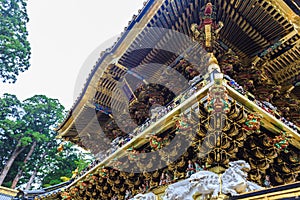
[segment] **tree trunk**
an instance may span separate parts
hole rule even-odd
[[[19,146],[21,143],[19,140],[18,143],[11,156],[7,162],[2,172],[1,171],[0,180],[0,187],[3,184],[4,180],[8,173],[12,165],[19,154],[25,149],[24,147],[20,148]]]
[[[12,184],[11,188],[14,189],[15,189],[17,185],[19,180],[22,176],[23,170],[23,168],[20,168],[18,171],[18,172],[13,181]],[[34,142],[30,149],[30,150],[27,155],[23,162],[24,166],[25,166],[28,161],[33,153],[35,148],[37,144],[38,143]]]
[[[29,190],[37,174],[39,166],[40,163],[37,163],[36,167],[29,180],[25,188],[25,190]],[[45,152],[44,152],[41,157],[42,158],[44,158],[47,153]],[[49,148],[50,142],[46,145],[46,148]]]
[[[25,190],[29,190],[37,174],[37,167],[36,167],[29,180],[25,188]]]

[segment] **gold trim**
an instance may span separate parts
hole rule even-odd
[[[116,158],[123,156],[127,153],[127,149],[128,149],[133,146],[137,147],[148,142],[147,136],[150,134],[154,131],[158,133],[161,132],[169,127],[174,123],[172,120],[174,116],[180,114],[181,110],[186,110],[193,105],[198,102],[198,99],[200,99],[204,97],[207,93],[209,87],[210,88],[213,84],[214,83],[210,83],[208,84],[178,106],[154,123],[152,124],[148,127],[141,133],[140,133],[135,137],[112,154],[105,158],[102,162],[95,166],[90,170],[76,180],[68,186],[68,188],[74,185],[81,180],[83,180],[89,174],[96,172],[98,168],[100,168],[107,165]],[[162,127],[158,130],[154,127]],[[170,123],[165,123],[166,121]]]
[[[296,132],[286,125],[281,121],[274,116],[264,110],[253,102],[246,98],[246,97],[239,93],[235,90],[225,83],[223,85],[226,87],[228,92],[229,92],[228,96],[232,97],[234,99],[238,102],[245,106],[248,109],[253,112],[255,112],[260,113],[263,117],[261,121],[263,122],[264,126],[265,127],[269,130],[276,132],[285,131],[289,136],[293,136],[294,140],[291,140],[291,144],[292,144],[299,149],[300,149],[300,134]]]
[[[258,195],[251,197],[240,198],[242,199],[240,200],[254,200],[258,199],[275,200],[285,198],[291,197],[295,197],[300,196],[300,188],[292,188],[294,189],[283,190],[275,192],[268,193],[266,194]],[[249,194],[251,193],[246,193]],[[280,185],[279,187],[281,187]]]
[[[269,4],[274,6],[279,13],[292,24],[299,34],[299,25],[300,27],[299,17],[285,2],[281,0],[282,1],[274,0],[266,0]]]
[[[18,191],[19,190],[16,190],[0,186],[0,194],[8,195],[14,197],[17,195]]]
[[[151,191],[152,192],[156,195],[160,195],[160,194],[164,193],[168,186],[169,185],[163,185],[165,186],[160,186],[156,188]]]
[[[70,187],[74,185],[88,175],[88,174],[93,173],[99,168],[108,165],[114,158],[118,158],[119,156],[123,156],[127,153],[127,149],[133,146],[139,146],[147,142],[147,136],[152,133],[156,126],[161,128],[155,132],[160,132],[168,127],[172,124],[172,118],[176,115],[182,110],[188,109],[190,107],[200,99],[206,95],[208,90],[214,83],[213,82],[208,84],[203,88],[201,89],[188,99],[182,103],[173,110],[163,117],[156,122],[152,124],[141,133],[116,151],[86,173],[71,184],[67,187]],[[265,127],[274,132],[278,132],[282,130],[286,132],[289,135],[293,136],[294,138],[290,143],[300,149],[300,134],[296,133],[290,128],[282,122],[277,119],[272,115],[268,113],[261,108],[253,102],[248,99],[244,96],[239,93],[225,83],[223,83],[229,93],[228,96],[235,99],[244,106],[251,111],[261,113],[263,117],[262,120]],[[168,121],[170,123],[165,124],[164,121]]]

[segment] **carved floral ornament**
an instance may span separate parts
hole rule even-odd
[[[179,134],[184,132],[189,131],[192,129],[190,121],[187,117],[188,116],[182,115],[178,116],[180,117],[174,117],[174,119],[176,122],[175,121],[176,127],[176,134]]]
[[[279,135],[272,139],[271,138],[269,139],[271,144],[273,144],[275,148],[279,151],[284,151],[286,153],[290,152],[288,150],[289,142],[290,138],[287,136],[286,132],[282,131],[281,131]]]
[[[168,137],[166,137],[162,138],[155,135],[151,135],[153,136],[150,136],[149,141],[149,143],[152,149],[153,150],[155,151],[160,149],[169,142],[169,141]]]
[[[261,115],[257,113],[251,113],[247,115],[247,119],[243,126],[243,129],[249,132],[253,132],[260,133],[260,128],[262,115]]]

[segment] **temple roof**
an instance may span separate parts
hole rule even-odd
[[[169,0],[148,0],[138,15],[134,16],[114,45],[102,53],[90,74],[82,91],[63,123],[58,128],[59,138],[71,141],[99,156],[99,152],[105,153],[116,138],[134,136],[126,143],[101,157],[96,164],[70,182],[39,191],[32,191],[29,195],[36,196],[40,199],[71,198],[94,197],[101,196],[105,199],[109,199],[116,194],[124,198],[125,190],[131,190],[136,195],[142,183],[150,182],[151,188],[159,188],[160,176],[168,170],[174,176],[184,178],[190,159],[210,166],[209,170],[224,170],[232,160],[243,159],[251,165],[249,180],[262,184],[264,177],[271,174],[272,185],[290,184],[300,180],[299,169],[300,129],[300,111],[299,101],[300,93],[299,65],[300,55],[300,35],[299,4],[292,0],[183,0],[179,1]],[[220,130],[221,137],[220,142],[209,153],[203,148],[211,146],[211,141],[206,139],[206,134],[214,140],[213,130],[217,128],[207,122],[213,119],[209,107],[211,99],[210,90],[217,84],[208,77],[209,53],[195,40],[191,26],[195,24],[199,25],[203,19],[202,13],[207,2],[213,3],[216,14],[214,20],[223,23],[212,52],[216,57],[225,76],[220,87],[228,95],[228,99],[224,98],[230,106],[227,113],[222,115],[225,126]],[[175,136],[186,136],[191,143],[184,152],[178,152],[176,148],[185,145],[184,141],[173,145],[162,154],[151,154],[157,150],[151,143],[153,138],[167,141],[165,145],[171,143]],[[196,130],[192,138],[189,130],[181,130],[177,124],[188,116],[190,125]],[[148,110],[159,108],[155,103],[164,107],[163,115],[152,120]],[[240,196],[241,199],[276,192],[275,188],[259,192]],[[123,100],[117,90],[121,87],[128,99]],[[178,76],[172,75],[171,79],[165,78],[172,70],[178,72]],[[143,158],[144,152],[153,156],[148,160]],[[141,173],[132,173],[146,167],[148,171]],[[130,87],[135,82],[141,82],[136,88]],[[133,118],[133,125],[128,122],[128,118]],[[198,78],[195,84],[186,84]],[[171,87],[181,83],[182,87]],[[119,86],[125,80],[126,84]]]
[[[114,45],[102,53],[90,74],[82,91],[65,120],[58,128],[59,138],[71,141],[86,149],[98,156],[98,162],[62,187],[64,191],[59,187],[36,194],[41,199],[54,199],[59,197],[80,199],[84,196],[92,198],[99,196],[106,200],[116,196],[123,198],[127,189],[136,195],[142,184],[149,183],[152,189],[160,188],[160,176],[168,171],[174,178],[184,178],[190,160],[204,164],[211,171],[218,171],[226,169],[230,161],[243,159],[250,164],[249,179],[261,185],[266,176],[271,175],[270,180],[273,186],[293,183],[300,180],[299,171],[300,128],[300,101],[299,65],[300,55],[300,35],[299,4],[292,0],[213,0],[209,1],[195,0],[148,0],[139,12],[130,22]],[[205,48],[202,43],[195,39],[195,32],[191,29],[194,24],[200,28],[205,17],[203,13],[208,2],[213,4],[214,16],[210,19],[224,25],[214,37],[213,50]],[[220,117],[224,127],[219,131],[220,139],[215,135],[216,125],[208,122],[215,120],[210,109],[213,88],[217,91],[214,95],[220,95],[220,91],[225,92],[228,97],[222,99],[229,105],[228,112]],[[207,70],[212,63],[219,64],[224,78],[216,89],[216,82],[210,79],[213,69]],[[195,134],[191,136],[190,130],[177,126],[187,118],[189,119],[187,127],[193,127]],[[169,147],[162,151],[156,151],[160,148],[151,143],[156,140],[163,141],[160,145]],[[208,59],[212,52],[216,57],[214,62]],[[149,112],[160,109],[164,107],[155,115]],[[175,137],[179,137],[183,140],[176,143]],[[210,146],[216,147],[206,153]],[[211,144],[214,139],[220,143]]]
[[[202,61],[196,58],[199,53],[204,54],[201,48],[197,47],[196,42],[192,40],[191,23],[200,24],[200,13],[207,1],[196,0],[170,1],[159,1],[149,0],[140,11],[138,15],[133,17],[119,39],[112,47],[101,53],[100,57],[89,76],[81,94],[77,99],[67,117],[57,130],[60,134],[59,137],[67,138],[75,143],[79,143],[78,132],[97,123],[104,124],[110,118],[109,113],[97,110],[98,105],[110,112],[112,102],[122,103],[115,99],[113,92],[119,80],[131,71],[142,65],[153,63],[159,63],[165,66],[174,66],[180,57],[190,61],[195,65],[199,65]],[[282,113],[299,126],[299,114],[296,114],[299,109],[299,86],[295,86],[299,80],[299,70],[300,44],[298,7],[296,1],[250,0],[238,1],[223,0],[212,2],[216,8],[216,20],[224,22],[215,50],[218,60],[222,60],[226,52],[230,50],[239,60],[238,64],[233,66],[233,72],[228,72],[237,82],[247,85],[243,75],[252,74],[254,70],[258,71],[262,74],[260,78],[268,81],[257,84],[251,92],[263,99],[268,98],[260,93],[270,93],[276,87],[280,87],[280,95],[283,97],[288,95],[284,92],[289,91],[292,101],[291,105],[276,99],[275,106],[284,108],[288,107],[293,112],[287,112],[283,109]],[[188,36],[182,37],[182,41],[174,41],[174,31]],[[142,75],[147,76],[154,76],[154,72],[150,70],[143,70]],[[197,70],[202,74],[206,73],[206,66],[197,66]],[[171,43],[175,53],[168,50]],[[261,81],[253,78],[255,83]]]

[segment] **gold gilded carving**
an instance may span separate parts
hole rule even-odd
[[[228,115],[230,119],[234,119],[238,116],[239,112],[239,108],[237,106],[236,101],[234,101],[231,103],[231,107],[228,113]]]
[[[184,158],[183,156],[181,160],[178,164],[178,165],[181,169],[182,168],[184,167],[186,163],[184,159]]]
[[[288,166],[286,162],[283,162],[281,165],[282,171],[288,174],[289,173],[291,173],[291,170]]]
[[[151,176],[151,174],[149,172],[145,171],[144,170],[143,175],[145,180],[150,180]]]
[[[223,126],[222,131],[228,131],[230,129],[232,121],[228,119],[227,115],[223,115],[224,121],[223,120],[224,125]]]
[[[300,160],[300,156],[294,152],[293,151],[289,157],[289,160],[294,163],[299,163],[300,162],[299,158]]]
[[[267,159],[263,159],[259,161],[257,166],[258,166],[259,169],[263,171],[264,171],[270,167],[269,162]]]
[[[230,128],[228,132],[228,136],[232,137],[236,136],[239,132],[240,131],[237,124],[235,122],[231,123],[231,124]]]
[[[281,183],[285,182],[284,181],[281,177],[281,176],[277,171],[275,174],[275,178],[276,182]]]
[[[265,152],[265,156],[270,159],[272,159],[272,161],[273,163],[273,159],[277,157],[278,155],[277,150],[276,152],[275,148],[271,147],[273,148],[266,149]]]
[[[262,153],[262,149],[261,148],[256,146],[255,148],[251,149],[251,151],[253,151],[256,157],[259,158],[264,158],[265,157],[263,151]]]
[[[247,115],[245,111],[243,106],[239,109],[239,113],[235,120],[237,123],[244,123],[246,121]]]
[[[135,186],[137,186],[141,185],[140,177],[138,177],[138,178],[134,183]]]
[[[160,176],[159,171],[157,169],[152,175],[152,177],[157,178]]]
[[[156,187],[160,184],[159,183],[152,180],[150,182],[150,187]]]

